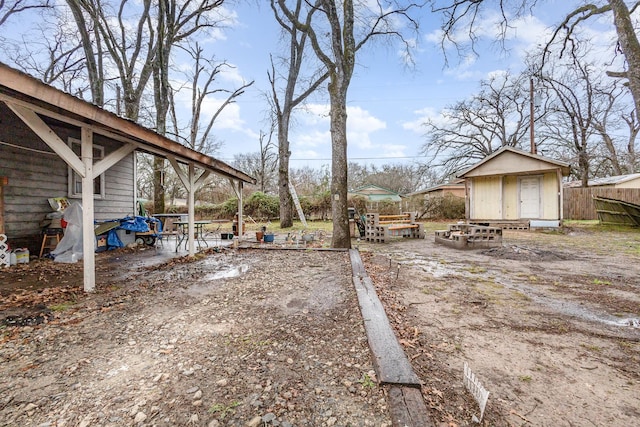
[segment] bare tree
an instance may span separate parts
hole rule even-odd
[[[633,24],[632,15],[640,5],[640,1],[632,1],[630,8],[624,0],[607,0],[583,5],[570,12],[558,26],[552,37],[547,43],[546,51],[549,52],[549,47],[561,37],[563,45],[562,53],[568,48],[572,50],[575,45],[574,34],[578,26],[588,19],[611,13],[618,38],[618,46],[626,61],[626,70],[620,71],[612,71],[608,73],[611,77],[625,78],[627,82],[634,101],[636,111],[640,111],[640,43]],[[502,16],[500,25],[502,41],[509,26],[510,19],[520,17],[529,12],[539,3],[543,4],[544,0],[498,0],[494,2],[483,0],[432,0],[433,11],[443,14],[443,44],[448,41],[460,46],[454,36],[455,30],[462,26],[467,29],[472,48],[477,38],[476,32],[480,23],[478,19],[483,8],[489,3],[496,4]]]
[[[636,147],[638,134],[640,133],[640,124],[638,121],[636,112],[634,111],[626,115],[623,115],[623,119],[627,126],[629,131],[629,135],[626,144],[625,161],[627,173],[631,173],[640,172],[640,159],[638,155],[638,151]]]
[[[264,193],[275,193],[276,189],[276,175],[277,159],[275,153],[270,149],[274,147],[272,143],[264,144],[264,134],[261,134],[261,151],[259,152],[238,154],[234,156],[233,166],[243,170],[255,177],[260,191]]]
[[[31,75],[39,77],[43,82],[52,85],[57,85],[66,92],[84,98],[85,92],[89,92],[89,86],[85,71],[85,60],[76,32],[71,32],[63,25],[58,25],[64,17],[56,15],[56,23],[52,25],[38,24],[34,34],[23,35],[22,42],[17,44],[9,43],[5,44],[5,52],[19,68]]]
[[[390,1],[383,4],[379,2],[370,8],[364,3],[356,10],[353,0],[338,1],[332,0],[315,0],[312,7],[317,9],[311,26],[299,21],[294,13],[286,4],[286,0],[277,0],[280,8],[290,22],[299,30],[307,33],[316,56],[325,66],[329,74],[328,92],[330,101],[330,127],[332,146],[332,166],[331,187],[333,232],[331,245],[335,248],[351,248],[350,239],[347,194],[347,138],[346,134],[347,114],[346,110],[347,94],[356,63],[356,53],[373,38],[379,36],[398,37],[408,49],[411,45],[402,35],[397,25],[401,21],[407,24],[411,30],[417,30],[418,24],[410,15],[411,10],[421,6],[416,3]]]
[[[277,153],[273,152],[274,145],[273,140],[274,127],[272,126],[268,135],[261,131],[259,138],[260,150],[259,167],[257,176],[258,178],[261,192],[266,192],[270,182],[270,178],[273,177],[278,160]]]
[[[523,74],[515,76],[505,73],[481,82],[480,92],[474,95],[470,99],[459,102],[442,112],[444,121],[432,118],[425,123],[427,129],[426,134],[428,139],[420,151],[429,159],[428,164],[441,168],[443,177],[451,176],[505,146],[518,147],[527,136],[530,122],[529,107],[528,78]]]
[[[127,8],[129,0],[121,0],[114,8],[112,4],[98,0],[66,0],[73,13],[87,59],[89,78],[92,83],[95,99],[99,98],[100,87],[104,80],[103,48],[109,59],[109,63],[115,67],[123,94],[124,116],[134,121],[138,121],[142,96],[151,76],[156,47],[155,42],[145,30],[148,22],[151,18],[150,12],[152,4],[152,0],[143,0],[133,6],[135,12]],[[92,41],[92,35],[97,38]]]
[[[606,164],[606,169],[610,170],[609,175],[620,175],[624,173],[624,164],[617,145],[612,131],[619,129],[619,125],[623,118],[623,114],[618,107],[619,100],[624,94],[615,82],[613,87],[604,88],[597,86],[594,89],[597,95],[602,101],[602,107],[600,112],[594,118],[593,126],[596,131],[601,137],[604,145],[603,154],[603,159]]]
[[[560,152],[564,149],[569,151],[561,155],[564,159],[575,162],[576,166],[575,172],[586,188],[591,173],[592,157],[596,143],[595,138],[598,134],[597,126],[597,116],[603,112],[603,106],[596,87],[595,69],[592,65],[578,61],[573,68],[561,67],[561,71],[558,75],[546,74],[541,75],[541,80],[548,90],[551,97],[549,113],[546,118],[544,132],[548,138],[555,141],[557,148]]]
[[[91,92],[91,98],[93,103],[99,106],[103,107],[105,103],[105,73],[103,61],[104,59],[103,43],[101,41],[101,34],[98,28],[98,15],[88,12],[92,9],[86,0],[67,0],[67,4],[73,16],[80,40],[80,45],[84,51],[85,65]]]
[[[236,89],[231,90],[223,87],[215,86],[217,77],[226,69],[233,67],[225,61],[217,62],[214,57],[208,58],[203,57],[204,52],[199,43],[183,47],[193,60],[193,69],[187,76],[190,82],[191,113],[189,119],[187,136],[179,124],[180,120],[177,113],[174,99],[176,94],[186,88],[180,88],[169,91],[170,101],[170,116],[173,127],[171,134],[176,140],[193,149],[208,154],[212,154],[220,148],[221,142],[215,140],[211,134],[212,127],[219,116],[227,106],[235,102],[237,98],[243,94],[254,82],[244,83]],[[207,121],[204,120],[203,109],[204,104],[210,96],[221,96],[225,98],[220,105]]]
[[[213,12],[223,4],[225,0],[158,0],[155,19],[147,18],[147,28],[150,34],[150,42],[149,51],[155,50],[152,60],[152,68],[154,95],[156,131],[164,135],[167,130],[167,117],[172,97],[172,90],[169,79],[170,63],[172,49],[199,32],[208,30],[220,25]],[[154,208],[159,211],[164,211],[164,192],[160,182],[162,172],[158,172],[155,179],[157,186],[154,197]],[[160,171],[164,170],[164,160],[157,157],[155,170]],[[189,142],[192,147],[196,144],[196,137],[191,129]],[[192,120],[192,124],[199,124],[200,115],[197,121]],[[197,49],[198,60],[201,56],[201,51]],[[196,75],[195,84],[199,81]]]
[[[289,56],[283,61],[286,71],[285,86],[280,97],[277,88],[278,77],[272,57],[271,62],[271,71],[267,74],[271,85],[271,98],[278,129],[278,155],[279,159],[278,172],[278,187],[280,206],[280,226],[284,228],[293,226],[293,204],[291,195],[289,191],[289,160],[290,156],[289,131],[292,111],[322,84],[328,77],[328,73],[323,70],[318,70],[307,80],[303,81],[301,75],[302,68],[305,63],[305,49],[307,45],[308,36],[306,32],[300,30],[288,19],[286,14],[281,15],[280,3],[275,0],[271,0],[271,7],[278,22],[289,41]],[[292,12],[296,22],[305,21],[305,26],[309,27],[316,8],[309,9],[305,18],[301,20],[301,13],[305,12],[302,6],[302,0],[297,0]],[[303,86],[300,90],[299,86]]]
[[[14,15],[30,10],[52,8],[53,6],[50,0],[0,0],[0,27]]]
[[[418,164],[386,164],[379,167],[374,165],[361,165],[357,163],[349,162],[349,186],[351,190],[369,184],[376,185],[380,187],[386,188],[399,194],[407,194],[418,190],[426,185],[427,173],[428,169]]]

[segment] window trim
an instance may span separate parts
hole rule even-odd
[[[82,192],[75,192],[75,188],[77,173],[68,165],[68,198],[82,198]],[[105,199],[105,172],[97,177],[94,179],[99,179],[100,193],[94,193],[94,199]],[[94,158],[94,163],[105,158],[105,148],[101,145],[93,144],[94,153],[97,149],[100,153],[100,158]],[[68,146],[73,150],[75,145],[81,148],[81,140],[69,137],[68,140]]]

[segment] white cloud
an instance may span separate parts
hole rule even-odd
[[[331,137],[329,130],[321,130],[315,129],[311,130],[307,129],[291,135],[291,143],[293,147],[311,148],[316,148],[330,146]]]
[[[373,116],[368,111],[356,106],[351,107],[347,107],[347,113],[348,117],[347,122],[348,130],[352,132],[364,132],[368,133],[378,131],[386,128],[386,123],[383,121]]]
[[[386,144],[382,146],[381,157],[393,158],[394,157],[403,157],[407,155],[405,150],[407,149],[407,145],[395,144]]]
[[[318,159],[323,158],[319,152],[314,150],[295,150],[297,151],[293,152],[292,158],[295,159]]]
[[[402,122],[401,126],[403,129],[411,131],[416,134],[420,135],[424,134],[425,130],[424,123],[430,120],[436,124],[440,123],[442,124],[446,122],[446,120],[441,113],[441,111],[437,111],[430,107],[426,107],[421,109],[414,111],[415,119],[410,121]]]
[[[234,66],[234,65],[230,63],[228,67],[223,67],[217,77],[221,79],[232,83],[237,86],[240,86],[246,83],[246,81],[240,72],[239,67]]]

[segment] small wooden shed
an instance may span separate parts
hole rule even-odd
[[[533,226],[556,227],[560,225],[562,218],[562,177],[569,175],[570,169],[569,164],[510,147],[504,147],[459,174],[458,177],[465,179],[466,197],[466,218],[468,222],[486,224],[508,228],[526,228]]]

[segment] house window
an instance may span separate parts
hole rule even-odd
[[[82,197],[82,178],[74,171],[69,166],[69,197]],[[95,178],[93,188],[94,198],[104,198],[104,174],[102,174]],[[93,145],[93,157],[94,163],[104,158],[104,147],[97,145]],[[69,146],[76,155],[81,156],[81,141],[76,139],[69,139]]]

